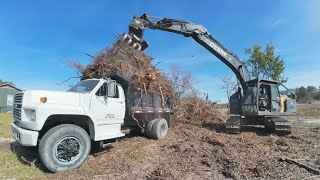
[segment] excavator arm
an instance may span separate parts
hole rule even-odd
[[[288,98],[286,102],[291,110],[287,112],[273,111],[271,108],[267,109],[263,109],[259,108],[257,99],[262,99],[262,96],[257,93],[258,90],[262,88],[273,88],[274,92],[278,92],[278,82],[274,81],[257,79],[251,80],[249,73],[239,58],[233,53],[227,49],[216,39],[201,25],[194,24],[190,22],[172,19],[151,17],[144,14],[141,16],[135,17],[129,26],[129,33],[123,35],[122,40],[128,43],[135,48],[144,51],[148,46],[147,42],[143,40],[143,37],[145,28],[160,30],[183,35],[187,37],[192,37],[197,42],[213,54],[225,64],[234,72],[242,86],[243,91],[241,93],[241,88],[230,97],[230,112],[231,114],[226,124],[226,131],[232,133],[240,133],[241,124],[242,125],[264,124],[267,130],[271,132],[282,133],[290,133],[291,129],[290,125],[287,125],[288,121],[282,118],[275,116],[289,115],[293,110],[295,113],[295,98]],[[276,93],[269,93],[270,99],[269,104],[274,103],[275,107],[279,107],[278,96],[274,95]]]
[[[143,39],[144,31],[145,28],[154,29],[170,32],[183,35],[187,37],[191,37],[197,42],[213,54],[229,67],[236,75],[239,80],[244,90],[246,86],[244,82],[250,81],[250,76],[247,70],[239,58],[233,53],[227,49],[216,39],[201,25],[194,24],[190,22],[172,19],[164,18],[158,18],[156,21],[154,17],[150,17],[145,14],[139,17],[135,17],[129,26],[129,33],[123,36],[123,40],[131,44],[136,48],[143,51],[149,46]]]

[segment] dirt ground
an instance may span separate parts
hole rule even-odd
[[[63,179],[77,179],[81,178],[86,179],[302,179],[306,178],[311,179],[318,179],[320,177],[295,164],[280,161],[279,158],[283,157],[287,157],[320,170],[320,120],[311,120],[307,121],[297,121],[293,122],[293,134],[281,137],[276,135],[267,135],[262,127],[247,127],[244,132],[239,135],[232,135],[223,133],[224,123],[207,122],[199,126],[191,125],[187,123],[176,123],[171,127],[167,138],[159,141],[147,139],[137,135],[123,139],[119,142],[106,150],[97,152],[92,152],[85,163],[78,169],[56,174],[47,173],[37,159],[36,153],[36,149],[19,149],[17,145],[12,145],[7,141],[0,142],[0,151],[11,151],[15,148],[21,162],[25,164],[37,167],[45,172],[43,175],[47,178],[52,179],[62,178]]]

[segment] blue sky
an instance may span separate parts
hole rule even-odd
[[[309,85],[320,86],[320,10],[320,1],[314,0],[282,0],[256,1],[252,0],[196,1],[145,0],[91,1],[64,1],[60,0],[52,1],[25,1],[10,0],[0,2],[0,79],[14,82],[19,88],[28,89],[67,90],[68,83],[61,85],[55,84],[75,75],[75,71],[67,66],[68,60],[74,59],[86,65],[91,61],[84,53],[95,54],[116,40],[116,35],[127,31],[130,22],[133,16],[146,12],[151,15],[185,20],[204,25],[209,31],[214,36],[228,48],[237,54],[241,59],[245,59],[244,48],[251,47],[256,43],[260,44],[273,43],[276,47],[276,53],[285,59],[286,67],[285,76],[289,78],[287,86],[291,88],[303,85]],[[184,69],[190,71],[197,80],[199,89],[203,92],[209,92],[210,99],[226,101],[225,93],[221,88],[220,76],[234,75],[225,65],[193,40],[179,35],[154,30],[150,30],[145,33],[145,38],[150,45],[146,52],[153,56],[156,62],[161,62],[158,67],[166,73],[172,64],[178,64]]]

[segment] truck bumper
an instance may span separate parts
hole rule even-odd
[[[18,143],[24,146],[36,146],[37,144],[38,136],[38,132],[36,131],[29,130],[23,129],[17,126],[16,124],[12,123],[11,125],[13,136]]]

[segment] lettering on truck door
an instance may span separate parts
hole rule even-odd
[[[118,123],[122,123],[124,122],[125,110],[125,98],[123,90],[121,86],[116,85],[116,93],[115,97],[109,97],[108,100],[108,104],[112,104],[108,110],[108,112],[107,116],[111,115],[115,122],[116,121]]]

